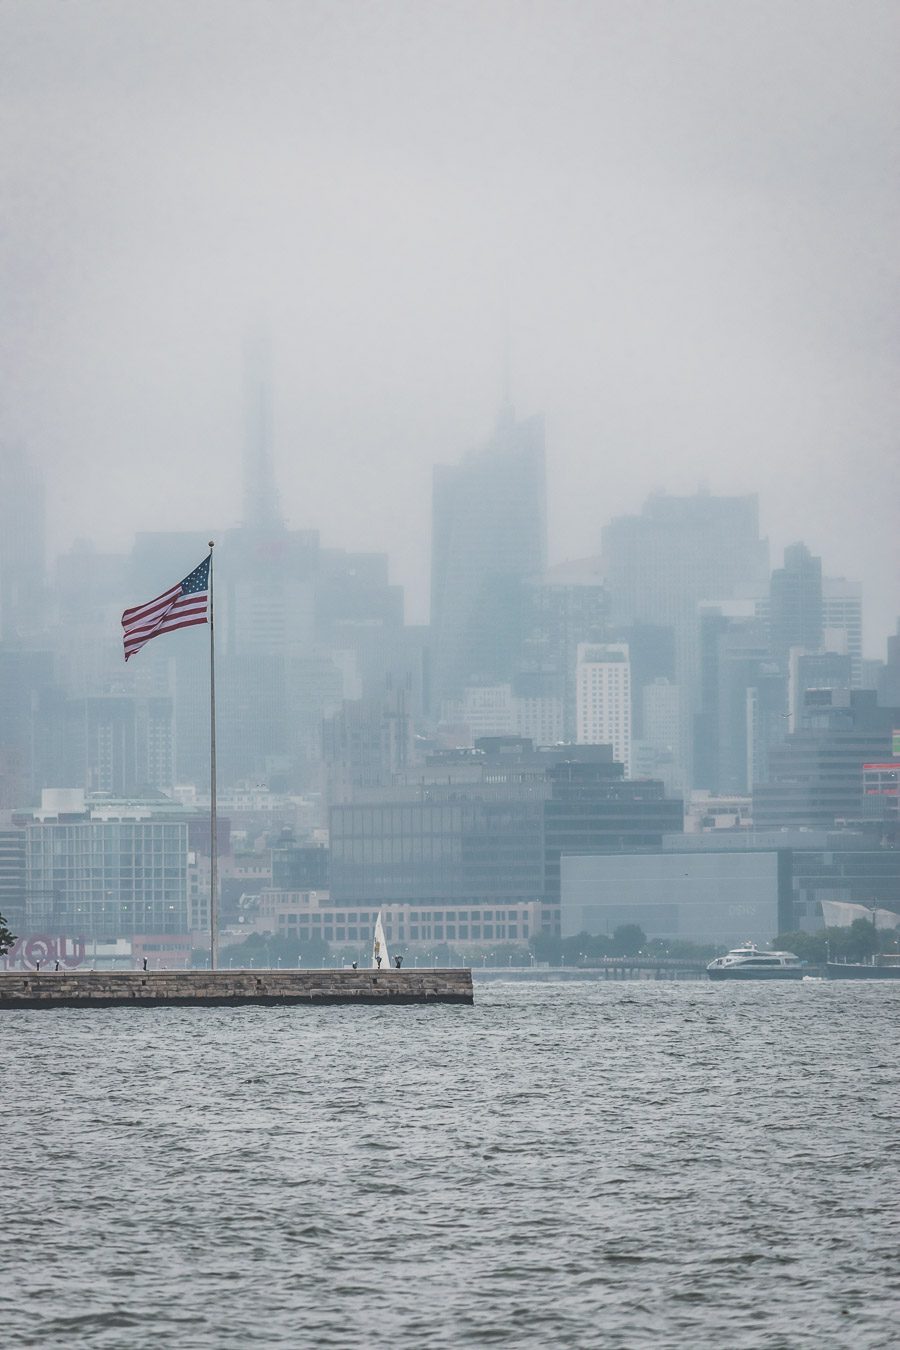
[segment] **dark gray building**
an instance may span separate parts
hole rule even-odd
[[[725,612],[723,607],[702,607],[700,615],[700,677],[699,708],[694,720],[694,781],[697,786],[720,794],[747,793],[763,766],[759,762],[762,755],[768,763],[768,748],[785,735],[786,681],[770,656],[766,623],[757,617],[736,617]]]
[[[772,653],[782,668],[786,668],[790,647],[799,647],[811,652],[821,650],[823,635],[823,607],[821,559],[812,555],[806,545],[800,542],[785,548],[783,567],[773,571],[771,578],[769,617]]]
[[[333,807],[330,814],[331,868],[331,898],[333,904],[404,901],[425,904],[460,904],[541,899],[544,884],[543,817],[542,783],[431,785],[414,788],[388,790],[371,800]]]
[[[378,793],[358,793],[353,803],[332,807],[330,818],[332,902],[336,904],[401,901],[452,904],[539,900],[558,905],[560,856],[564,852],[596,852],[659,845],[664,832],[682,828],[683,813],[681,800],[665,799],[660,782],[625,780],[609,746],[571,746],[535,751],[530,742],[507,738],[487,738],[468,756],[437,755],[418,778]]]
[[[769,780],[753,787],[753,821],[758,830],[801,827],[824,830],[872,818],[871,806],[863,795],[863,766],[868,763],[880,763],[892,758],[892,729],[900,725],[900,709],[879,707],[874,693],[866,690],[835,691],[827,703],[808,703],[805,709],[806,726],[769,751]],[[872,819],[872,829],[877,832],[879,821]]]
[[[852,664],[850,656],[832,652],[800,653],[792,664],[792,675],[790,686],[792,700],[793,728],[799,729],[815,723],[818,708],[832,706],[836,691],[850,691],[852,680]]]
[[[434,471],[431,597],[433,656],[433,697],[436,708],[443,699],[458,698],[466,684],[496,684],[511,680],[529,627],[529,598],[525,591],[526,579],[543,573],[546,557],[544,426],[541,416],[517,422],[510,408],[504,409],[489,445],[470,453],[457,466],[437,466]]]
[[[289,892],[308,891],[327,891],[329,886],[329,849],[323,845],[299,843],[292,837],[285,837],[275,844],[272,851],[272,872],[271,885],[274,890]]]
[[[660,845],[663,835],[683,830],[683,801],[666,796],[663,784],[655,779],[624,779],[622,765],[612,760],[611,746],[570,747],[599,753],[581,755],[549,752],[551,761],[545,771],[548,789],[543,811],[545,871],[544,898],[549,906],[560,903],[560,860],[563,855],[613,853]]]

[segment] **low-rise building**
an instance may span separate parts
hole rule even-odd
[[[763,945],[791,924],[791,872],[778,850],[754,852],[648,853],[562,858],[561,930],[563,938],[580,934],[611,935],[618,926],[636,923],[649,937],[705,943],[731,947],[749,939]]]
[[[763,943],[788,930],[819,931],[826,922],[827,905],[837,903],[896,910],[900,886],[900,849],[873,846],[871,837],[862,831],[769,830],[756,832],[737,829],[665,836],[661,850],[562,858],[561,932],[564,937],[584,932],[606,934],[622,924],[638,924],[649,937],[731,946],[748,939]]]
[[[425,949],[440,943],[479,946],[500,942],[524,944],[543,927],[541,901],[471,904],[463,907],[434,904],[405,904],[401,903],[334,905],[326,892],[284,892],[272,890],[261,893],[255,918],[238,932],[233,931],[227,936],[236,941],[251,931],[304,940],[321,939],[334,946],[358,949],[371,945],[377,916],[380,911],[389,944]]]

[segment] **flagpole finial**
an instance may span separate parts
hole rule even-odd
[[[209,548],[212,549],[214,546],[214,541],[212,540],[211,539],[208,543]]]

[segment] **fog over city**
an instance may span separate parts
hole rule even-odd
[[[880,1350],[897,1341],[900,946],[900,341],[900,0],[0,0],[0,1019],[7,1182],[0,1195],[0,1301],[4,1345],[377,1350],[659,1350]]]
[[[550,562],[599,552],[600,528],[613,516],[638,512],[648,492],[760,493],[761,526],[776,566],[784,546],[802,538],[830,573],[863,581],[866,656],[881,656],[897,615],[897,293],[900,10],[892,3],[504,3],[137,3],[67,4],[8,0],[0,8],[4,199],[2,347],[5,391],[0,440],[21,445],[47,480],[51,555],[87,536],[101,549],[127,549],[136,530],[198,529],[198,539],[242,519],[241,460],[245,431],[243,351],[247,334],[264,328],[271,340],[280,511],[293,528],[317,528],[328,546],[389,552],[392,580],[405,588],[407,622],[427,621],[432,465],[453,462],[490,435],[507,386],[518,415],[546,414]]]

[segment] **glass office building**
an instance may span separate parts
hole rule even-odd
[[[149,820],[124,820],[33,824],[26,828],[26,871],[27,925],[30,932],[59,931],[90,938],[130,937],[135,935],[184,933],[188,928],[188,823],[166,823]]]
[[[489,737],[478,744],[494,748],[460,764],[434,765],[432,780],[357,796],[353,803],[331,807],[331,899],[334,904],[399,901],[462,904],[538,900],[559,903],[559,858],[564,851],[588,853],[660,846],[663,832],[681,829],[684,814],[681,800],[665,798],[662,784],[654,780],[625,780],[609,746],[570,746],[534,751],[529,741]]]
[[[472,903],[487,900],[524,900],[541,898],[543,890],[543,795],[538,786],[512,799],[507,789],[468,794],[458,787],[439,788],[430,786],[419,799],[336,807],[331,811],[331,893],[334,903],[352,900]]]

